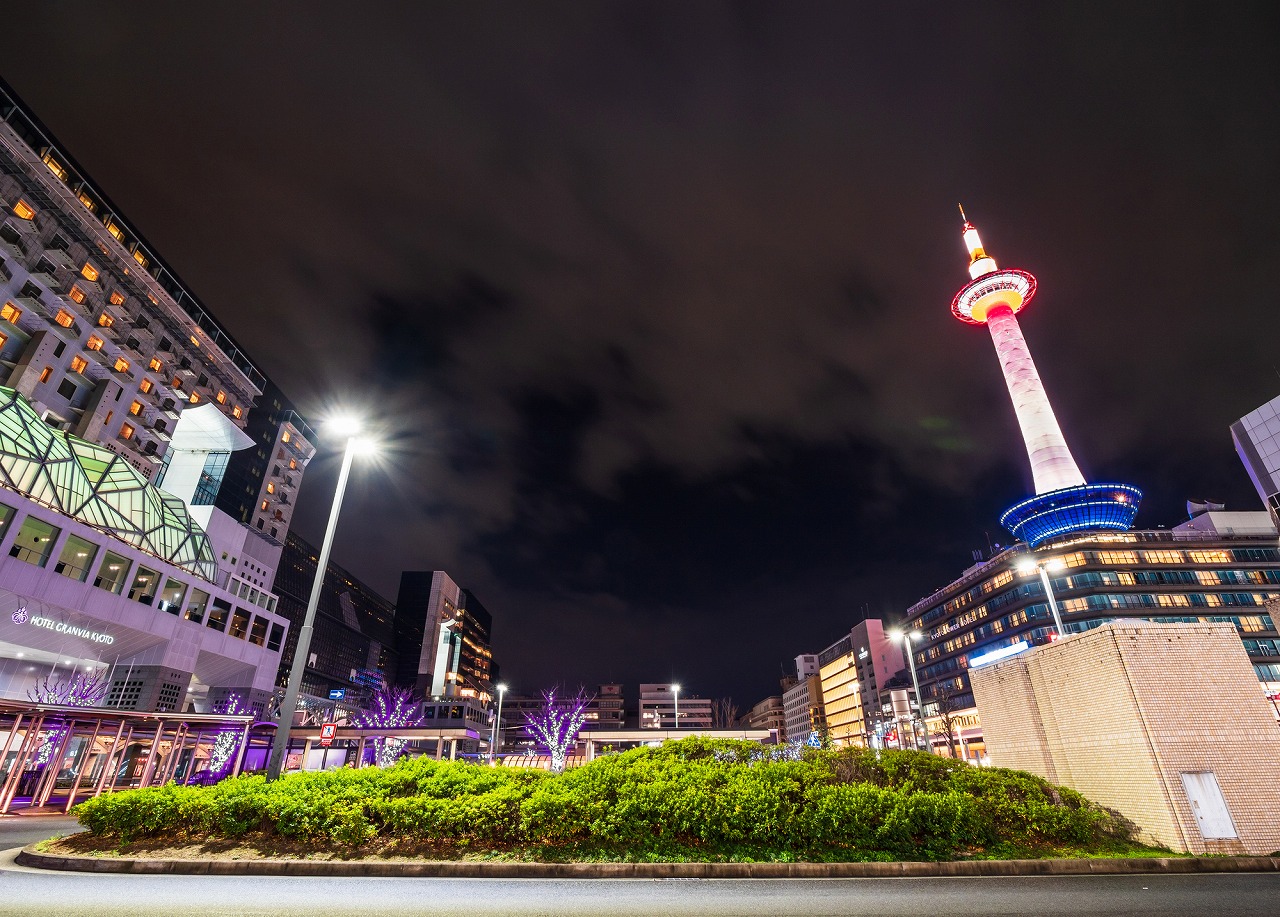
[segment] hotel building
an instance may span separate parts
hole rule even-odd
[[[844,637],[818,654],[819,672],[826,725],[831,741],[837,744],[871,745],[873,736],[886,732],[883,710],[889,702],[888,683],[906,665],[901,646],[888,636],[880,619],[868,619],[859,623]]]
[[[486,704],[490,698],[493,669],[491,641],[492,618],[471,591],[462,588],[443,571],[407,571],[402,574],[394,615],[394,647],[398,657],[394,680],[397,685],[415,690],[429,698],[475,698]]]

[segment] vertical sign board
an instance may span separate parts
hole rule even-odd
[[[1182,772],[1181,778],[1185,791],[1203,838],[1207,840],[1218,839],[1234,839],[1238,837],[1234,824],[1214,773],[1210,771],[1202,772]]]
[[[330,746],[336,734],[336,723],[325,723],[321,725],[320,740],[320,746],[326,748]]]

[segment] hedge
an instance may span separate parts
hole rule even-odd
[[[1124,824],[1075,793],[1023,772],[973,766],[919,752],[809,749],[794,761],[753,743],[692,738],[605,757],[561,774],[419,758],[404,760],[389,768],[342,769],[289,776],[270,784],[262,776],[243,776],[208,787],[167,786],[105,795],[79,804],[74,811],[90,833],[128,843],[139,839],[275,837],[320,848],[381,846],[503,852],[584,858],[893,859],[941,860],[963,856],[1025,855],[1067,849],[1082,851],[1125,848],[1131,838]]]

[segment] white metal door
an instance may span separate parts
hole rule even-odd
[[[1202,837],[1207,840],[1214,839],[1233,839],[1238,837],[1230,814],[1214,773],[1209,771],[1202,772],[1182,772],[1181,777],[1184,789],[1196,818]]]

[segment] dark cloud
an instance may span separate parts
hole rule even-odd
[[[309,413],[352,399],[384,417],[397,445],[382,467],[354,482],[337,550],[340,560],[391,595],[400,569],[444,566],[486,600],[504,669],[522,689],[556,681],[679,676],[695,691],[762,697],[782,659],[823,646],[865,612],[892,615],[953,577],[997,531],[997,513],[1029,488],[1022,447],[986,332],[956,324],[946,307],[965,276],[954,203],[963,199],[997,257],[1036,272],[1042,288],[1023,325],[1085,474],[1132,480],[1148,489],[1142,522],[1169,525],[1188,495],[1254,503],[1225,427],[1276,392],[1274,278],[1280,247],[1273,202],[1280,168],[1280,60],[1271,51],[1276,15],[1270,6],[904,5],[649,4],[485,5],[220,4],[207,8],[97,2],[5,11],[13,46],[38,49],[39,67],[15,58],[5,75],[262,364]],[[321,527],[335,463],[322,458],[308,474],[297,525],[313,538]]]

